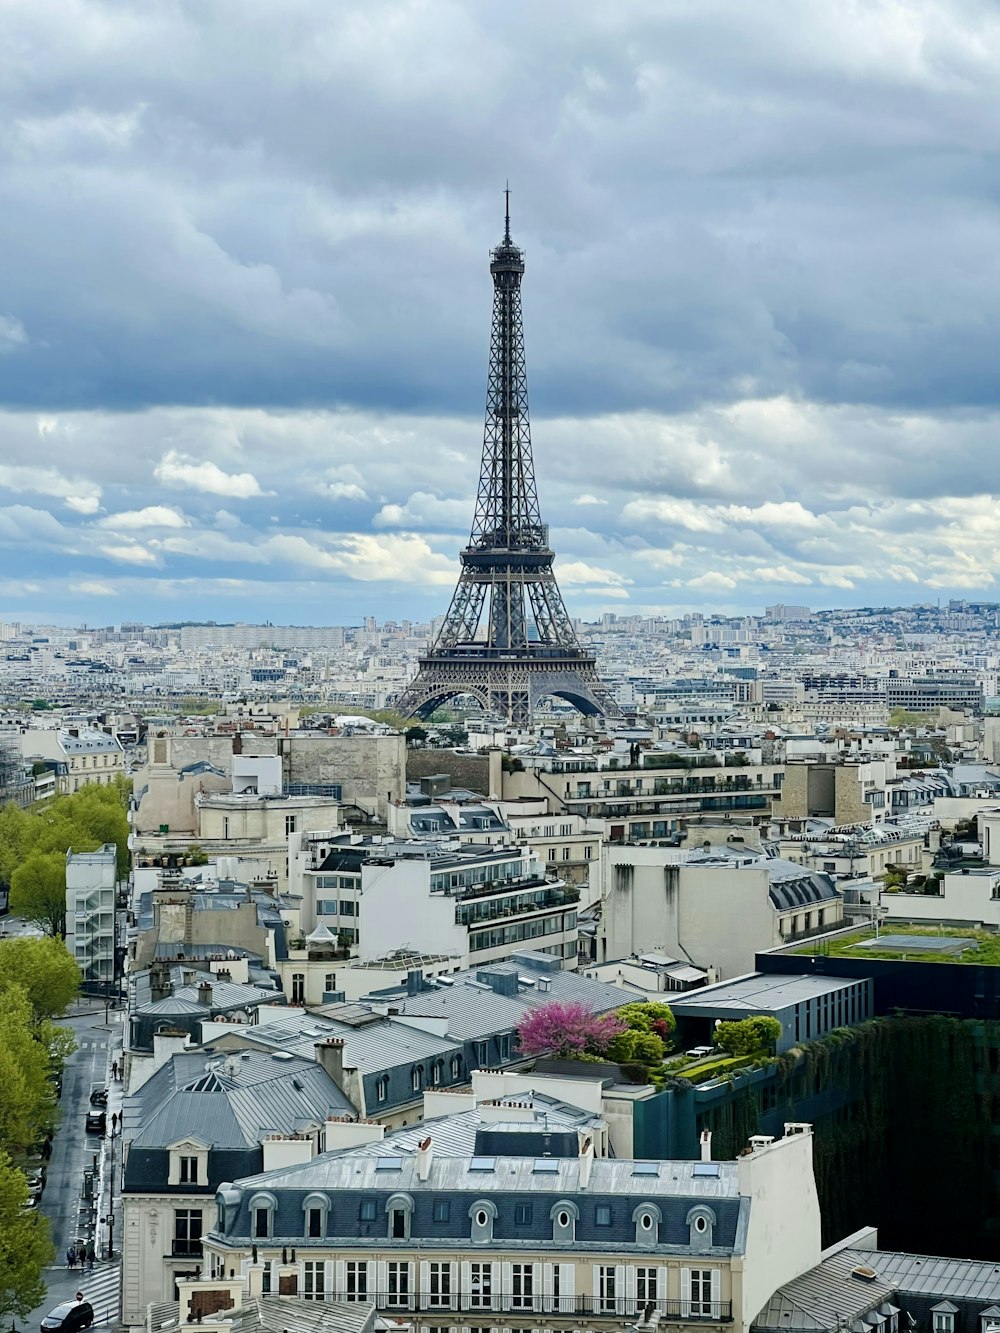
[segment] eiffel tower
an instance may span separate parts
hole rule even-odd
[[[419,671],[397,703],[404,716],[427,717],[446,700],[457,695],[470,695],[488,712],[501,715],[512,725],[529,725],[538,702],[549,695],[565,699],[585,715],[621,716],[617,704],[597,674],[595,657],[580,647],[556,582],[547,526],[541,522],[531,448],[520,290],[524,267],[523,252],[511,241],[508,191],[503,242],[490,254],[494,296],[484,438],[478,494],[470,541],[461,554],[461,573],[445,619],[428,653],[419,659]]]

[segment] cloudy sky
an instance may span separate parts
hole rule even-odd
[[[471,0],[12,0],[0,13],[0,617],[108,624],[125,618],[350,623],[365,613],[419,619],[444,611],[470,525],[481,441],[491,293],[487,251],[501,237],[503,181],[511,179],[514,237],[526,252],[524,307],[537,477],[570,613],[753,610],[780,599],[821,606],[1000,596],[1000,514],[993,497],[1000,454],[1000,11],[993,0],[510,0],[500,8]]]

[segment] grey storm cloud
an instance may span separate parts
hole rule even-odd
[[[143,4],[138,0],[36,0],[0,10],[0,41],[9,55],[0,87],[0,540],[32,554],[24,583],[48,598],[60,585],[116,603],[124,614],[199,598],[202,609],[329,619],[371,609],[434,615],[472,513],[489,324],[488,247],[500,238],[503,181],[511,179],[515,239],[526,249],[525,323],[540,489],[576,610],[754,604],[766,596],[909,599],[926,589],[991,589],[1000,547],[991,494],[999,414],[995,360],[1000,304],[1000,14],[976,0],[817,0],[621,0],[613,5],[513,0],[502,11],[452,0],[285,0],[280,6]]]

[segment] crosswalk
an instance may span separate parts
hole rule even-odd
[[[85,1298],[94,1308],[94,1325],[115,1323],[120,1318],[121,1306],[121,1266],[120,1261],[98,1265],[91,1274],[85,1273],[81,1276],[78,1289],[84,1293]]]
[[[77,1049],[81,1051],[93,1049],[94,1050],[107,1049],[108,1043],[108,1038],[103,1039],[90,1040],[86,1039],[82,1040],[78,1043]]]

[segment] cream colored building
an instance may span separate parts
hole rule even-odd
[[[70,794],[87,785],[108,785],[126,774],[124,751],[118,740],[102,731],[72,727],[55,730],[32,729],[21,735],[22,756],[30,763],[34,758],[57,762],[56,781],[58,794]]]

